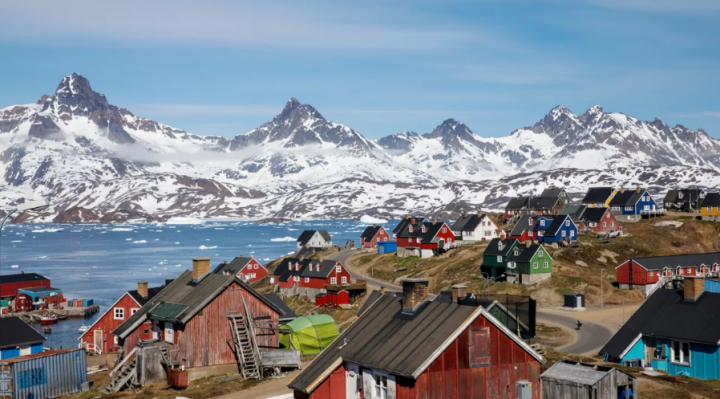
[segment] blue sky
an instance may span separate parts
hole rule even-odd
[[[324,1],[121,1],[0,1],[0,107],[36,101],[44,93],[51,94],[64,75],[77,72],[87,77],[95,90],[105,94],[110,102],[143,116],[196,133],[230,136],[248,131],[271,119],[291,96],[315,106],[327,119],[348,125],[371,138],[408,130],[425,133],[449,117],[461,120],[480,136],[503,136],[520,127],[533,124],[560,103],[579,115],[594,104],[646,120],[657,117],[672,125],[679,123],[693,129],[701,127],[714,137],[720,137],[720,0],[564,0]]]

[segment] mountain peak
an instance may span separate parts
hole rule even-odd
[[[55,93],[56,97],[59,94],[82,95],[86,96],[93,93],[89,82],[85,77],[77,73],[72,74],[64,77],[58,86]]]
[[[315,108],[308,104],[303,104],[294,97],[292,97],[286,104],[281,113],[274,118],[274,122],[290,121],[302,119],[303,120],[312,118],[326,120]]]
[[[588,109],[585,114],[587,115],[604,114],[604,111],[602,107],[598,105],[594,105],[589,108]]]
[[[445,120],[441,123],[441,127],[443,125],[454,125],[461,124],[461,123],[452,118],[450,118]]]

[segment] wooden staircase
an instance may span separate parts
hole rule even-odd
[[[129,386],[130,388],[136,381],[136,365],[137,357],[135,355],[137,348],[135,348],[110,372],[111,382],[102,392],[104,394],[109,394],[117,392]]]
[[[163,345],[165,346],[160,346],[161,361],[163,365],[164,365],[168,368],[173,368],[177,366],[177,362],[173,361],[172,359],[167,345]]]
[[[244,379],[258,379],[262,377],[260,355],[253,329],[251,315],[247,307],[243,297],[243,304],[244,312],[240,314],[236,314],[228,315],[228,318],[232,334],[234,347],[238,365]]]

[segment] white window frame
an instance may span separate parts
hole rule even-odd
[[[140,308],[131,308],[131,316],[135,314],[136,312],[140,310]]]
[[[534,262],[533,265],[533,269],[539,269],[539,264],[538,262]]]
[[[547,269],[549,266],[549,262],[544,262],[543,264],[543,268]]]
[[[341,279],[341,283],[343,284],[347,284],[347,276],[342,276]]]
[[[545,220],[543,219],[541,220],[540,221],[540,226],[545,226]]]
[[[503,256],[499,255],[497,257],[497,262],[502,262],[502,257]]]
[[[691,366],[692,359],[690,342],[676,340],[672,340],[670,350],[671,354],[670,355],[670,359],[671,363],[686,366]],[[675,343],[679,344],[680,353],[679,354],[679,361],[675,361]],[[688,359],[684,359],[683,346],[687,345]]]
[[[119,337],[115,335],[113,341],[115,346],[119,345]]]
[[[342,266],[338,265],[336,265],[336,272],[342,272]]]
[[[603,222],[602,228],[603,226],[604,228],[607,227],[607,222]]]
[[[392,399],[388,396],[389,394],[389,379],[387,374],[381,373],[376,373],[374,372],[372,376],[373,377],[371,397],[373,399]],[[382,385],[384,381],[384,386]]]
[[[298,282],[300,281],[300,277],[298,276],[293,276],[293,280],[294,282]]]
[[[626,206],[625,209],[625,211],[633,211],[633,207],[631,206]]]
[[[337,278],[335,277],[331,277],[331,279],[330,280],[332,285],[336,285],[337,283]]]
[[[124,320],[125,309],[124,308],[116,307],[117,308],[113,308],[113,313],[115,321],[116,320]]]
[[[309,283],[310,279],[309,277],[305,277],[304,280],[305,283]]]
[[[566,236],[566,231],[564,230],[561,231],[561,235],[564,239]]]
[[[569,227],[570,225],[570,220],[566,220],[565,223],[566,227]]]
[[[445,227],[442,228],[442,233],[447,233],[447,228]]]
[[[542,250],[540,250],[539,249],[538,254],[539,257],[543,257],[544,255]]]

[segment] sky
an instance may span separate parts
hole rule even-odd
[[[658,117],[670,125],[682,124],[692,129],[703,128],[712,136],[720,139],[720,0],[471,0],[257,1],[183,1],[8,0],[0,2],[0,107],[36,102],[42,94],[52,94],[63,76],[76,72],[88,78],[94,90],[106,95],[110,103],[127,108],[135,114],[199,134],[232,136],[246,132],[272,119],[292,96],[315,107],[328,119],[351,127],[372,139],[403,131],[428,132],[449,117],[463,122],[482,137],[500,137],[538,121],[555,106],[564,105],[578,115],[596,103],[609,112],[621,112],[647,121]]]

